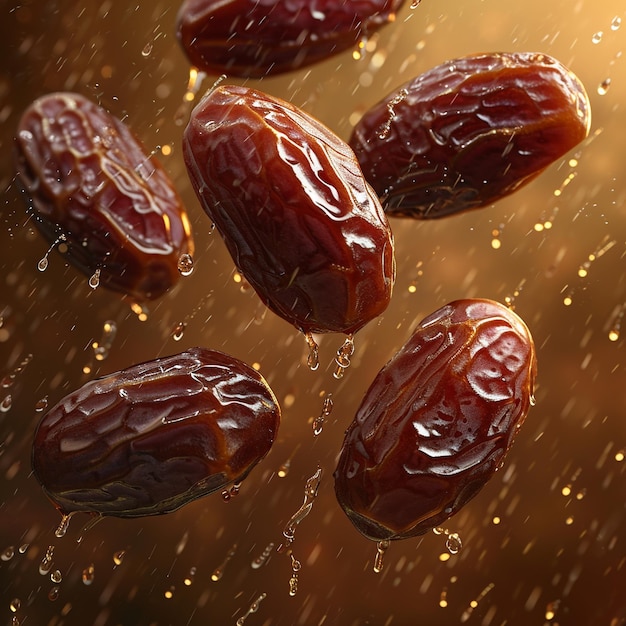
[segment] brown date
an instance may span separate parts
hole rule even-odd
[[[517,190],[584,139],[590,128],[590,104],[583,85],[567,68],[547,55],[534,53],[495,53],[467,57],[449,61],[430,70],[404,85],[366,112],[354,129],[350,141],[366,177],[381,198],[388,215],[430,219],[485,206]]]
[[[303,332],[334,332],[353,333],[384,311],[390,300],[395,273],[393,241],[386,217],[376,196],[364,179],[354,156],[348,145],[312,117],[289,103],[254,90],[236,86],[220,86],[207,95],[194,110],[184,134],[183,152],[190,178],[203,207],[221,234],[237,267],[269,308]]]
[[[367,392],[346,434],[335,475],[335,491],[340,504],[357,529],[367,537],[377,541],[407,538],[421,534],[441,524],[474,497],[500,466],[532,403],[536,361],[533,341],[525,324],[514,312],[496,302],[479,299],[454,301],[424,319],[409,340],[381,370]]]
[[[36,226],[51,245],[61,236],[67,247],[67,259],[89,277],[99,270],[100,284],[139,300],[158,298],[180,279],[178,262],[182,254],[193,254],[193,243],[187,214],[168,176],[155,159],[147,156],[138,141],[120,120],[79,94],[69,93],[54,93],[39,98],[26,109],[19,124],[15,141],[15,158],[18,184],[22,187]]]
[[[269,451],[279,426],[280,409],[273,393],[261,375],[243,362],[220,352],[199,348],[194,348],[180,354],[143,363],[90,382],[65,397],[43,417],[36,432],[33,448],[33,469],[45,492],[63,514],[82,511],[120,517],[134,517],[168,513],[200,497],[242,480]]]
[[[356,46],[363,40],[393,19],[405,0],[323,0],[313,3],[307,0],[185,0],[179,11],[177,21],[178,38],[191,63],[206,72],[241,77],[259,77],[291,71],[317,62]]]

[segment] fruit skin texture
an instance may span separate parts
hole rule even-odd
[[[177,19],[177,37],[192,64],[208,73],[255,78],[292,71],[315,63],[351,48],[356,49],[358,43],[394,19],[404,0],[284,0],[186,0],[180,8]]]
[[[474,497],[500,466],[531,405],[536,369],[536,361],[533,341],[526,326],[516,314],[502,305],[488,300],[472,299],[452,302],[424,319],[409,340],[379,373],[367,392],[354,420],[347,430],[335,475],[335,491],[340,504],[357,529],[368,538],[379,541],[414,537],[440,525]]]
[[[269,451],[279,427],[280,409],[275,396],[261,375],[243,362],[223,353],[202,348],[194,348],[179,354],[143,363],[90,382],[65,397],[43,417],[36,432],[33,448],[33,470],[45,492],[63,514],[82,511],[120,517],[135,517],[168,513],[198,498],[244,479],[251,470]]]
[[[495,53],[471,56],[445,62],[405,84],[367,111],[355,127],[349,141],[355,152],[367,179],[379,195],[388,215],[428,219],[437,218],[488,205],[520,188],[583,140],[589,132],[591,116],[590,104],[583,85],[567,68],[547,55],[535,53]]]
[[[204,209],[222,236],[237,267],[269,308],[303,332],[334,332],[353,333],[384,311],[390,300],[395,274],[393,239],[386,217],[374,193],[364,179],[354,156],[347,144],[309,115],[286,102],[254,90],[236,86],[221,86],[204,98],[194,110],[184,134],[183,154],[193,186]]]
[[[68,247],[67,259],[88,277],[100,269],[100,284],[140,301],[158,298],[179,281],[178,260],[183,253],[193,254],[193,243],[188,217],[168,176],[155,159],[147,157],[144,150],[125,124],[103,109],[79,94],[59,92],[46,95],[33,102],[22,115],[15,139],[15,159],[18,183],[22,188],[37,227],[47,241],[52,245],[62,234]]]

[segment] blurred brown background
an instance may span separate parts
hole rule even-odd
[[[188,110],[180,112],[190,69],[174,37],[176,2],[0,1],[0,623],[38,625],[165,625],[235,624],[262,593],[266,595],[245,625],[349,625],[614,626],[626,624],[626,453],[624,332],[610,337],[625,304],[626,90],[625,71],[626,13],[622,0],[560,0],[511,3],[498,0],[425,0],[415,9],[406,4],[395,23],[369,42],[366,58],[356,62],[348,52],[311,69],[250,84],[299,104],[346,138],[359,114],[393,88],[446,59],[482,51],[541,51],[557,57],[579,76],[589,91],[593,112],[592,138],[518,193],[486,209],[432,223],[393,220],[399,274],[393,300],[386,314],[357,335],[355,360],[341,383],[332,378],[331,361],[343,338],[329,335],[321,341],[321,370],[308,371],[304,339],[286,323],[263,310],[255,295],[233,281],[233,264],[196,201],[182,163],[180,140]],[[475,296],[515,300],[516,309],[533,331],[540,361],[537,401],[501,472],[447,527],[460,535],[464,546],[457,555],[448,555],[443,535],[392,543],[381,575],[371,571],[376,547],[357,533],[334,500],[332,474],[344,431],[370,381],[421,318],[451,299]],[[87,516],[76,516],[63,540],[53,536],[59,517],[30,473],[30,447],[42,400],[51,405],[91,377],[194,345],[220,349],[259,366],[283,405],[284,419],[274,449],[243,484],[240,495],[226,504],[217,493],[165,517],[131,521],[105,519],[78,539]],[[161,159],[189,207],[197,243],[194,273],[149,310],[145,322],[113,293],[95,290],[55,252],[45,273],[36,269],[48,246],[33,229],[12,180],[11,142],[20,113],[36,97],[55,90],[78,90],[127,122],[148,148],[170,146]],[[283,527],[302,502],[304,484],[320,464],[325,473],[312,511],[297,529],[293,553],[302,563],[296,596],[289,597],[290,559],[274,551],[262,569],[250,566],[271,542],[280,544]],[[92,346],[110,319],[118,328],[107,359],[96,362]],[[321,435],[314,439],[310,421],[320,413],[323,393],[333,393],[334,410]],[[51,570],[38,571],[48,546],[55,546]],[[218,582],[210,577],[237,545]],[[171,335],[180,322],[187,325],[179,342]],[[578,270],[595,253],[584,277]],[[279,468],[289,462],[287,476],[279,477]]]

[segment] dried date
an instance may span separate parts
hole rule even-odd
[[[44,490],[63,514],[82,511],[121,517],[134,517],[168,513],[198,498],[244,479],[252,469],[269,451],[279,426],[280,409],[272,391],[259,373],[238,359],[216,351],[194,348],[180,354],[143,363],[90,382],[65,397],[43,417],[36,432],[33,448],[33,469]]]
[[[523,321],[513,312],[502,305],[489,300],[471,299],[452,302],[424,319],[409,340],[378,374],[366,394],[346,434],[335,475],[335,490],[339,503],[359,531],[373,540],[401,539],[418,535],[440,525],[474,497],[500,466],[532,403],[536,364],[533,340]]]
[[[179,11],[177,21],[177,35],[182,47],[192,64],[205,72],[244,77],[259,77],[291,71],[315,63],[358,45],[363,40],[393,19],[405,0],[323,0],[313,3],[307,0],[185,0]]]
[[[517,190],[584,139],[590,128],[590,104],[584,88],[576,76],[556,60],[544,54],[528,53],[496,53],[471,56],[449,61],[428,71],[407,83],[366,112],[354,129],[350,141],[367,179],[379,195],[388,214],[423,219],[436,218],[487,205]]]
[[[386,217],[376,196],[364,179],[354,156],[348,145],[308,114],[286,102],[254,90],[236,86],[220,86],[207,95],[194,110],[184,134],[183,153],[190,177],[202,206],[221,234],[236,265],[268,307],[303,332],[336,332],[353,333],[384,311],[390,300],[395,273],[393,241]]]
[[[22,188],[38,229],[51,245],[63,236],[69,261],[89,277],[99,270],[100,284],[139,300],[158,298],[181,278],[177,268],[181,254],[193,254],[193,242],[187,214],[168,176],[155,159],[147,156],[138,141],[120,120],[79,94],[54,92],[31,103],[21,118],[15,141],[15,158],[18,182]]]

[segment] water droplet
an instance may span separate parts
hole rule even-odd
[[[611,83],[612,82],[610,77],[608,77],[602,81],[599,85],[597,89],[597,91],[598,95],[603,96],[607,93],[610,87]]]
[[[39,261],[37,265],[37,269],[41,272],[43,272],[48,268],[49,262],[48,258],[48,254],[46,252],[46,255],[41,259]]]
[[[191,255],[187,253],[181,255],[178,261],[177,267],[180,274],[185,277],[191,275],[194,270],[194,261]]]
[[[266,593],[262,593],[250,606],[245,614],[240,617],[236,622],[236,626],[243,626],[244,623],[249,615],[256,613],[259,607],[261,602],[265,599],[267,595]]]
[[[190,586],[193,584],[197,570],[196,567],[191,567],[189,572],[187,576],[184,578],[183,582],[185,586]]]
[[[618,16],[616,16],[612,19],[611,24],[611,30],[616,31],[621,27],[622,19]]]
[[[387,103],[388,117],[384,123],[382,123],[377,132],[378,138],[382,140],[386,139],[390,133],[393,122],[396,117],[395,107],[403,101],[408,96],[408,92],[406,89],[402,89]]]
[[[48,396],[45,396],[39,400],[35,405],[35,411],[39,413],[39,412],[43,412],[48,406]]]
[[[598,44],[602,41],[603,35],[603,31],[596,31],[592,36],[592,43],[594,44]]]
[[[15,598],[13,599],[12,599],[9,605],[9,608],[11,612],[16,613],[21,607],[21,601],[19,598]]]
[[[149,57],[152,52],[153,48],[153,44],[152,42],[148,42],[144,47],[141,52],[142,56],[145,57]]]
[[[51,581],[58,584],[62,581],[62,575],[59,569],[53,571],[50,575],[50,577]]]
[[[343,378],[345,370],[349,367],[351,362],[350,358],[354,352],[354,344],[353,337],[350,333],[346,338],[343,344],[339,349],[335,358],[335,362],[337,366],[333,374],[336,379],[339,379]]]
[[[278,477],[280,478],[284,478],[288,475],[290,467],[290,459],[287,459],[279,468],[277,472]]]
[[[92,563],[83,569],[81,577],[84,585],[88,586],[92,584],[95,578],[95,565]]]
[[[122,564],[126,554],[126,550],[120,550],[115,552],[113,556],[113,560],[114,564],[116,567],[121,565]]]
[[[536,398],[534,394],[531,394],[529,399],[529,403],[531,407],[537,406],[536,405],[537,403]]]
[[[410,7],[412,9],[416,9],[421,4],[421,0],[412,0]]]
[[[39,565],[39,573],[42,575],[48,575],[52,569],[54,550],[54,545],[49,545],[44,556]]]
[[[210,578],[214,582],[218,582],[223,576],[226,567],[235,554],[237,549],[237,544],[234,544],[229,551],[226,556],[224,560],[212,573]]]
[[[325,398],[323,404],[321,412],[319,416],[315,418],[313,424],[313,428],[314,436],[318,436],[322,432],[323,426],[326,420],[331,413],[333,408],[332,394],[328,394]]]
[[[307,365],[311,371],[316,371],[319,366],[319,347],[313,336],[310,332],[305,333],[305,338],[309,348],[309,353],[307,359]]]
[[[138,303],[133,303],[131,306],[131,310],[136,314],[139,321],[144,322],[148,320],[149,312],[146,306]]]
[[[175,590],[175,588],[176,587],[172,586],[164,592],[164,597],[169,600],[173,598]]]
[[[266,547],[262,553],[251,562],[252,569],[258,569],[262,567],[268,560],[275,546],[274,542],[270,542]]]
[[[377,542],[377,552],[375,557],[374,566],[373,568],[375,573],[378,573],[382,572],[384,565],[384,556],[390,545],[390,540],[385,540]]]
[[[95,270],[94,274],[90,277],[88,282],[89,286],[93,289],[95,289],[99,286],[100,282],[100,275],[101,271],[99,268]]]
[[[64,514],[59,525],[58,526],[55,531],[55,535],[58,539],[64,537],[66,533],[69,526],[70,520],[71,522],[72,513],[68,514]]]
[[[608,337],[611,342],[615,342],[619,340],[620,334],[620,329],[618,328],[614,328],[609,331]]]
[[[186,327],[186,323],[184,322],[179,322],[176,326],[172,332],[172,339],[175,341],[179,341],[183,338]]]
[[[18,550],[19,553],[23,555],[24,554],[25,554],[28,549],[30,545],[31,544],[26,543],[26,544],[21,545]]]
[[[298,574],[301,569],[301,565],[300,561],[295,558],[292,553],[290,554],[292,570],[292,574],[289,581],[289,594],[292,598],[296,595],[298,588]]]
[[[9,411],[11,409],[12,405],[12,398],[11,394],[7,394],[4,398],[0,404],[0,412],[5,413]]]
[[[15,554],[15,550],[14,546],[8,546],[2,553],[0,556],[0,560],[5,561],[3,562],[9,561],[13,558]]]
[[[447,535],[446,543],[446,547],[449,553],[453,555],[457,554],[461,550],[462,546],[462,542],[460,536],[456,533],[451,533]]]

